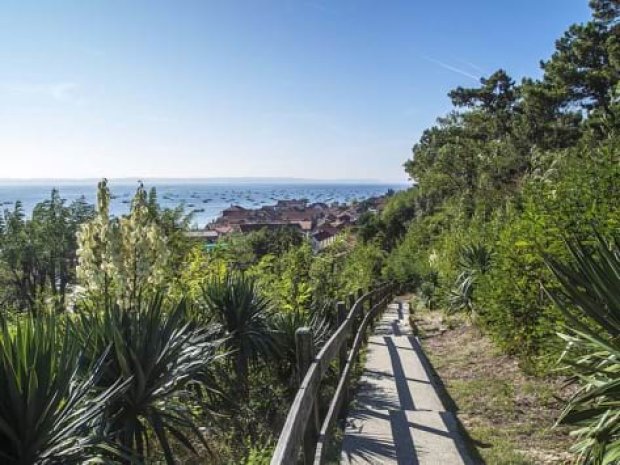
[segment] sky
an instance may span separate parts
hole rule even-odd
[[[475,86],[479,77],[504,67],[517,81],[525,76],[540,77],[539,60],[550,57],[555,41],[571,23],[586,21],[590,15],[586,0],[450,0],[438,1],[416,0],[130,0],[4,0],[0,12],[0,178],[197,177],[293,177],[323,179],[372,179],[399,183],[407,179],[402,166],[421,132],[451,108],[447,93],[456,86]]]

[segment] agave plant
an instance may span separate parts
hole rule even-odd
[[[235,370],[239,383],[239,387],[243,395],[247,395],[247,383],[249,363],[270,355],[275,349],[275,342],[274,333],[269,323],[270,309],[270,302],[260,295],[254,279],[238,272],[231,272],[222,277],[215,276],[205,283],[202,290],[203,303],[209,317],[221,325],[227,338],[225,344],[232,354],[235,364]]]
[[[576,426],[574,431],[577,441],[573,448],[582,463],[598,465],[615,464],[620,463],[620,245],[617,239],[611,245],[597,234],[598,242],[593,249],[576,242],[568,243],[573,264],[567,265],[547,256],[547,263],[561,284],[561,290],[549,293],[567,318],[567,331],[560,335],[566,342],[566,349],[562,359],[580,384],[580,388],[568,402],[558,421]]]
[[[488,272],[491,267],[493,255],[490,249],[485,244],[479,243],[469,244],[462,247],[459,258],[459,267],[463,270],[468,270],[471,272],[477,272],[481,274]]]
[[[295,376],[296,360],[296,330],[302,327],[308,327],[312,330],[313,342],[315,347],[319,348],[325,343],[331,332],[331,328],[324,314],[324,307],[317,305],[308,310],[296,310],[285,312],[279,312],[275,314],[272,319],[272,326],[275,334],[277,346],[278,370],[281,374],[281,378],[293,386],[297,386],[297,376]]]
[[[85,378],[78,377],[79,345],[63,331],[51,316],[34,320],[29,318],[17,322],[11,327],[2,322],[0,330],[0,426],[0,463],[8,465],[46,465],[86,463],[100,455],[105,445],[102,438],[91,434],[92,427],[99,423],[106,405],[121,388],[118,382],[111,382],[107,389],[95,396],[94,389],[101,367],[97,363]]]
[[[474,292],[480,276],[485,274],[491,269],[493,254],[485,244],[471,244],[462,247],[459,255],[458,265],[461,270],[447,296],[448,304],[448,309],[453,312],[462,311],[467,313],[471,319],[475,319],[476,311],[474,299]]]
[[[189,403],[192,390],[187,388],[198,383],[206,383],[205,372],[218,358],[218,348],[221,342],[216,338],[213,330],[198,327],[187,322],[185,304],[183,300],[168,310],[160,294],[139,308],[124,309],[117,304],[111,304],[106,308],[91,307],[80,311],[73,326],[73,330],[90,359],[97,359],[110,346],[110,351],[102,366],[102,375],[96,384],[105,388],[121,378],[128,387],[117,397],[108,402],[105,411],[105,433],[125,451],[127,464],[151,457],[157,452],[163,452],[167,464],[175,463],[171,443],[171,438],[190,451],[196,453],[195,444],[201,444],[208,451],[208,446]],[[156,438],[158,449],[152,447],[152,437]]]
[[[470,274],[466,272],[462,272],[457,278],[453,287],[449,290],[447,298],[448,304],[448,309],[453,312],[462,311],[473,317],[475,313],[473,295],[476,279],[475,275]]]

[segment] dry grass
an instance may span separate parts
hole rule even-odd
[[[567,398],[568,393],[562,380],[556,377],[536,377],[525,374],[515,359],[500,353],[480,331],[462,319],[455,317],[446,318],[441,312],[418,310],[412,318],[418,330],[427,354],[458,410],[458,417],[472,439],[482,457],[488,465],[558,465],[571,463],[571,455],[566,452],[571,444],[566,428],[552,428],[562,406],[562,401],[556,397]]]

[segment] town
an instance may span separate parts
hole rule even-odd
[[[213,245],[221,238],[233,233],[247,233],[265,228],[274,229],[289,227],[297,229],[311,240],[313,250],[318,252],[332,243],[340,232],[349,227],[356,225],[361,215],[366,212],[375,213],[379,212],[384,208],[387,198],[393,193],[389,192],[383,196],[371,197],[365,200],[349,204],[336,202],[331,204],[320,202],[309,203],[307,199],[292,199],[278,200],[275,205],[266,205],[256,209],[250,209],[234,204],[222,211],[222,215],[201,229],[187,232],[189,238],[204,241],[208,246]]]

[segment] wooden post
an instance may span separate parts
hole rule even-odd
[[[351,346],[356,333],[359,326],[360,321],[360,315],[353,315],[352,329],[348,338],[348,346]],[[348,314],[354,306],[356,298],[354,293],[348,293],[348,299],[349,305],[347,311]]]
[[[375,300],[375,295],[374,293],[369,296],[368,311],[371,311],[374,306]],[[373,318],[370,322],[370,330],[373,331],[375,327],[375,319]],[[369,292],[373,292],[373,286],[369,287]]]
[[[365,303],[363,299],[362,301],[363,294],[364,294],[362,289],[358,288],[356,296],[356,300],[360,302],[359,307],[358,313],[357,324],[356,326],[359,327],[361,324],[364,318],[365,314]]]
[[[342,344],[339,351],[339,374],[342,375],[346,364],[347,359],[348,343],[348,337],[346,337]],[[339,301],[336,305],[337,310],[338,322],[339,326],[343,324],[346,318],[347,311],[346,310],[346,306],[343,301]],[[343,419],[348,407],[348,393],[345,389],[343,396],[342,406],[339,413],[339,417]]]
[[[359,288],[357,294],[357,300],[359,300],[363,297],[363,293],[364,295],[363,289]],[[360,310],[363,318],[364,310],[364,302],[362,301],[360,306],[361,306]]]
[[[313,345],[311,329],[308,327],[301,327],[296,330],[295,334],[296,350],[298,373],[298,383],[300,386],[309,367],[312,362],[313,354],[312,345]]]
[[[367,303],[368,298],[361,301],[361,306],[360,311],[362,320],[367,312],[370,308]],[[358,290],[358,299],[361,299],[364,295],[364,290],[360,287]],[[364,334],[363,339],[364,343],[368,342],[367,341],[368,330],[366,330]]]
[[[296,330],[295,334],[296,350],[298,373],[298,383],[301,384],[314,358],[314,347],[312,333],[310,327],[301,327]],[[313,406],[314,413],[305,428],[303,447],[303,456],[305,465],[309,465],[313,463],[317,437],[319,429],[318,406],[315,399]]]
[[[352,309],[355,303],[355,296],[353,293],[349,293],[348,297],[349,303],[349,310]]]
[[[337,316],[338,320],[338,326],[342,325],[346,318],[346,313],[347,313],[345,304],[343,301],[339,301],[336,305]],[[341,345],[339,353],[339,372],[342,373],[345,363],[346,365],[347,351],[347,344],[346,342]]]

